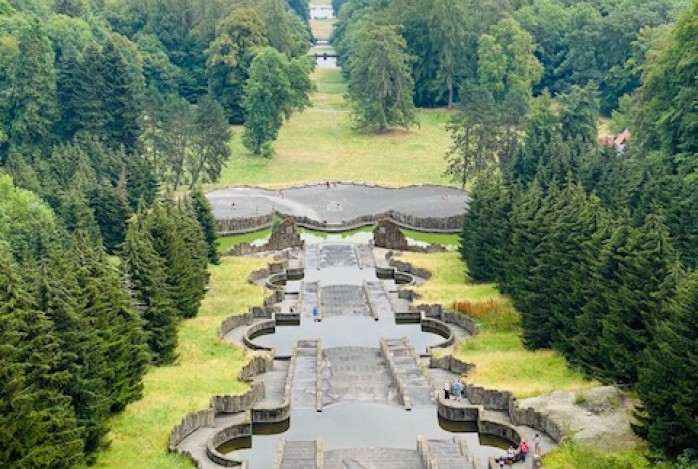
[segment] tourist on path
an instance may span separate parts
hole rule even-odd
[[[449,399],[450,399],[451,384],[450,380],[447,380],[444,385],[444,398],[448,400]]]
[[[540,455],[542,450],[541,444],[541,440],[540,436],[537,432],[534,437],[534,450],[536,454]]]
[[[461,397],[461,383],[457,380],[456,380],[453,385],[453,392],[454,398],[458,401],[460,401]]]
[[[507,460],[508,464],[512,464],[515,460],[515,451],[513,447],[514,446],[509,446],[508,450],[507,451]]]
[[[520,444],[519,449],[520,455],[521,453],[521,461],[524,462],[526,461],[526,456],[529,451],[528,443],[527,443],[525,439],[523,439]]]

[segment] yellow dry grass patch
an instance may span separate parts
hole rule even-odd
[[[167,442],[171,429],[189,412],[206,408],[213,394],[234,394],[246,391],[246,385],[237,380],[237,374],[246,361],[242,350],[225,343],[218,336],[218,329],[222,320],[229,315],[243,313],[250,307],[261,304],[264,294],[263,288],[247,283],[248,272],[264,267],[267,262],[261,259],[233,258],[223,258],[220,265],[211,267],[210,289],[203,300],[198,317],[182,322],[179,332],[178,361],[174,366],[151,368],[144,378],[144,391],[142,399],[131,404],[111,421],[110,447],[99,453],[96,466],[107,468],[191,468],[191,463],[179,456],[167,453]]]
[[[428,270],[433,274],[430,279],[414,289],[422,296],[418,301],[424,303],[440,303],[449,308],[455,301],[486,301],[493,300],[494,308],[477,319],[481,332],[473,338],[455,345],[452,353],[459,358],[476,364],[476,371],[467,377],[467,381],[490,388],[511,390],[518,398],[530,397],[554,391],[586,389],[599,384],[588,380],[568,367],[566,362],[560,354],[551,350],[528,351],[524,348],[520,336],[521,332],[518,313],[512,307],[508,299],[500,294],[494,284],[470,284],[465,282],[465,270],[457,252],[432,254],[406,253],[400,259]]]

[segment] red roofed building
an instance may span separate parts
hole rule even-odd
[[[618,152],[623,152],[626,145],[631,136],[630,130],[626,128],[623,132],[615,136],[609,135],[599,136],[597,139],[597,145],[605,147],[615,147]]]

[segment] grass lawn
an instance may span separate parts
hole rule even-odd
[[[311,19],[310,24],[313,35],[317,40],[329,40],[331,34],[336,21],[335,17],[331,19]]]
[[[219,266],[211,266],[210,288],[205,297],[197,317],[183,322],[179,330],[178,363],[174,366],[151,368],[144,378],[144,393],[142,399],[129,405],[124,412],[112,419],[109,437],[112,445],[99,453],[96,466],[102,468],[146,468],[151,469],[192,468],[191,463],[184,458],[167,452],[167,443],[171,429],[189,412],[206,408],[212,395],[241,393],[246,389],[246,385],[237,381],[237,374],[245,361],[242,350],[224,343],[218,337],[218,328],[223,318],[232,314],[245,312],[248,307],[261,304],[264,294],[263,288],[247,283],[247,277],[250,271],[264,267],[267,262],[261,259],[239,258],[223,258]]]
[[[451,113],[446,109],[418,110],[420,126],[407,131],[397,130],[383,134],[361,133],[354,131],[344,99],[346,88],[339,69],[318,69],[312,74],[319,90],[312,97],[313,107],[294,115],[283,126],[275,144],[276,155],[269,159],[251,155],[240,143],[242,128],[235,128],[232,144],[233,157],[224,169],[218,183],[208,185],[206,189],[248,184],[270,187],[283,187],[329,179],[345,181],[367,181],[395,186],[417,183],[450,184],[449,180],[442,176],[445,165],[444,156],[450,145],[450,138],[445,128]]]
[[[517,398],[531,397],[552,391],[586,389],[598,384],[569,369],[563,357],[551,350],[529,351],[524,348],[520,338],[521,333],[518,315],[506,298],[500,295],[494,284],[464,284],[464,269],[457,252],[433,254],[408,253],[401,255],[401,259],[432,271],[432,278],[415,289],[423,297],[418,301],[424,303],[440,303],[448,307],[458,300],[467,300],[475,302],[493,301],[496,306],[477,318],[481,330],[477,336],[454,346],[454,354],[462,359],[477,364],[475,372],[468,377],[467,381],[490,388],[511,390]]]

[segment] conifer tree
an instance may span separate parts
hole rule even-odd
[[[52,246],[34,274],[33,288],[38,308],[46,313],[53,322],[61,352],[59,368],[72,376],[65,386],[65,393],[70,397],[84,441],[84,451],[90,460],[94,457],[93,453],[98,449],[108,431],[107,420],[110,414],[110,403],[108,390],[111,364],[106,360],[107,348],[89,317],[83,314],[84,306],[76,276],[77,267],[70,257],[70,252],[56,246]]]
[[[204,194],[199,188],[193,191],[191,196],[193,209],[196,214],[196,218],[201,228],[205,241],[208,246],[208,261],[214,264],[218,264],[220,260],[217,248],[217,231],[215,219],[211,210],[211,206]]]
[[[126,404],[141,397],[143,384],[142,379],[149,360],[140,317],[133,310],[121,275],[117,268],[108,262],[102,248],[91,245],[82,232],[78,231],[72,237],[72,249],[77,280],[80,290],[81,308],[86,319],[96,331],[106,351],[106,360],[109,364],[107,377],[110,412],[116,412],[124,408]]]
[[[646,414],[643,419],[644,427],[643,432],[652,447],[660,452],[673,457],[680,455],[685,450],[691,448],[695,449],[698,438],[698,423],[695,418],[698,405],[698,395],[695,391],[698,387],[698,334],[696,327],[698,320],[698,272],[694,271],[683,278],[679,284],[676,297],[666,305],[665,320],[658,321],[657,326],[653,328],[654,339],[651,346],[642,353],[637,390]]]
[[[508,193],[499,176],[495,174],[484,175],[478,178],[473,188],[468,209],[464,217],[463,229],[460,238],[460,252],[462,260],[466,263],[469,277],[474,281],[494,281],[503,277],[504,255],[504,249],[508,242],[510,236],[509,225],[510,206]]]
[[[90,204],[94,211],[95,219],[100,229],[101,233],[106,249],[110,252],[114,252],[125,238],[126,226],[126,221],[129,215],[129,207],[123,193],[116,188],[112,187],[107,183],[96,186],[90,193]]]
[[[164,261],[159,256],[153,247],[150,235],[142,226],[139,219],[141,214],[131,217],[121,255],[123,260],[126,274],[132,286],[132,297],[136,307],[140,312],[146,337],[146,341],[151,352],[152,360],[155,364],[171,364],[176,358],[175,351],[177,343],[177,325],[179,321],[179,317],[174,307],[170,286],[166,282],[166,277]]]
[[[156,201],[144,221],[144,225],[151,236],[153,241],[153,246],[165,263],[167,276],[167,283],[172,289],[175,305],[181,317],[186,318],[195,317],[209,276],[206,270],[208,248],[203,239],[201,229],[192,212],[170,200],[162,202]]]
[[[0,453],[0,462],[3,466],[71,468],[79,466],[84,462],[82,437],[69,398],[60,391],[71,381],[72,375],[59,367],[61,352],[50,320],[34,306],[32,298],[27,291],[5,244],[0,243],[0,360],[3,365],[3,371],[0,375],[0,406],[4,410],[0,414],[3,443]]]
[[[625,242],[618,247],[612,260],[617,277],[613,293],[607,297],[607,313],[601,320],[601,333],[599,337],[599,346],[608,361],[608,367],[600,375],[604,381],[632,385],[636,383],[642,353],[651,343],[654,324],[661,319],[661,312],[666,302],[674,293],[677,270],[677,259],[669,238],[669,234],[661,216],[654,214],[650,214],[634,236],[632,231],[627,232]]]

